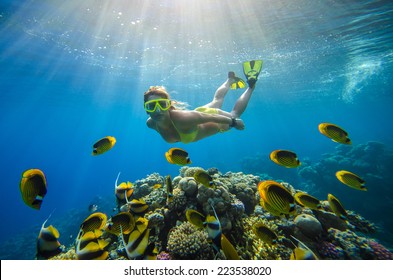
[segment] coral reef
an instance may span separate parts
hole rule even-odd
[[[260,177],[249,174],[229,172],[222,174],[215,168],[204,170],[213,178],[214,186],[207,187],[195,181],[193,174],[203,168],[197,167],[181,167],[178,175],[172,180],[173,194],[169,197],[166,191],[165,178],[159,174],[155,173],[134,182],[134,192],[130,199],[142,199],[149,207],[141,213],[133,213],[137,222],[135,237],[144,232],[148,232],[145,239],[146,251],[136,258],[142,258],[156,254],[156,259],[163,260],[205,259],[225,259],[225,255],[215,248],[206,228],[198,228],[186,220],[187,209],[197,210],[204,216],[211,215],[213,219],[217,216],[222,232],[238,253],[240,259],[247,260],[269,259],[274,260],[288,260],[296,246],[295,240],[301,240],[318,258],[335,260],[350,259],[393,259],[392,251],[371,236],[383,230],[349,208],[347,219],[341,219],[334,214],[327,201],[321,200],[322,209],[314,210],[298,205],[294,205],[294,211],[285,215],[275,216],[261,207],[257,186],[260,181],[271,178],[262,172]],[[339,162],[344,165],[353,166],[353,162],[346,160],[348,155],[359,157],[356,165],[359,170],[366,168],[362,161],[371,159],[368,154],[383,150],[383,146],[374,143],[355,148],[339,148],[337,151],[345,155],[326,156],[319,164],[326,168],[334,166]],[[62,223],[55,221],[60,231],[72,232],[65,251],[52,259],[77,259],[74,242],[79,230],[74,221],[82,221],[89,215],[84,211],[74,212]],[[103,236],[108,242],[108,259],[128,259],[124,247],[124,240],[129,240],[130,235],[119,236],[104,231]],[[277,234],[277,243],[270,245],[254,234],[253,226],[258,223],[262,223]],[[322,167],[305,162],[299,170],[298,174],[310,181],[317,181]],[[29,234],[29,242],[17,238],[15,243],[6,245],[7,250],[20,244],[32,251],[27,258],[34,258],[35,245],[30,241],[36,237]],[[103,212],[113,215],[113,199],[102,199],[98,202]],[[293,196],[303,184],[294,185],[278,180]],[[68,229],[67,224],[73,224],[72,229]],[[376,172],[374,167],[366,166]],[[302,193],[307,191],[301,187]],[[38,233],[38,227],[33,231]]]

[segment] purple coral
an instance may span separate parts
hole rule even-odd
[[[345,254],[344,250],[340,247],[336,246],[332,243],[325,241],[321,241],[323,242],[318,243],[317,247],[319,255],[323,258],[321,259],[341,260],[345,259]]]
[[[391,252],[386,248],[382,245],[372,240],[369,241],[369,245],[372,249],[374,254],[374,259],[379,260],[393,260],[393,253]]]
[[[166,251],[161,251],[157,256],[157,260],[170,260],[172,259],[169,253],[165,252]]]

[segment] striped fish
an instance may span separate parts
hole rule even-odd
[[[297,156],[294,152],[287,150],[273,150],[270,155],[270,159],[275,163],[282,166],[289,168],[294,168],[300,166],[301,164]]]

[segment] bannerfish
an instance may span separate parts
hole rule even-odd
[[[141,214],[147,211],[149,206],[148,205],[143,199],[133,199],[128,203],[131,211],[136,214]]]
[[[42,225],[37,241],[37,253],[36,255],[37,259],[48,259],[53,257],[61,253],[62,252],[61,245],[58,239],[60,235],[57,229],[51,225],[47,227],[45,227],[46,222],[47,222],[50,217],[50,215],[44,222]]]
[[[123,244],[126,250],[127,255],[129,259],[133,259],[138,258],[144,256],[144,254],[148,245],[150,231],[151,230],[147,228],[142,232],[140,232],[140,231],[136,229],[129,234],[128,239],[126,242],[122,233],[121,235]]]
[[[23,172],[21,181],[20,182],[20,190],[24,203],[29,206],[35,209],[39,210],[45,196],[47,192],[47,184],[46,179],[44,174],[41,170],[37,169],[30,169]]]
[[[165,154],[165,156],[168,162],[172,164],[180,165],[181,166],[185,165],[190,164],[192,163],[188,155],[188,151],[187,153],[185,150],[178,148],[170,148]]]
[[[127,199],[130,199],[134,191],[134,189],[132,183],[128,181],[127,182],[123,182],[118,185],[118,180],[121,173],[122,172],[119,172],[116,179],[115,184],[115,195],[118,201],[123,202]]]
[[[348,137],[348,133],[342,128],[334,124],[330,123],[320,123],[318,127],[320,133],[331,139],[333,141],[338,143],[345,144],[349,145],[353,143],[351,141]]]
[[[339,181],[348,186],[355,189],[363,191],[367,191],[367,189],[365,185],[366,182],[361,178],[357,175],[348,171],[344,170],[342,170],[337,172],[336,171],[336,176]]]
[[[312,250],[310,249],[303,243],[299,240],[292,236],[291,236],[297,243],[297,245],[293,244],[295,245],[295,248],[290,256],[290,260],[318,260],[318,258]]]
[[[92,155],[94,156],[102,154],[108,151],[113,148],[116,142],[116,141],[115,137],[111,136],[107,136],[103,138],[102,138],[96,142],[93,146],[93,150]]]
[[[289,168],[295,168],[301,165],[301,163],[298,158],[298,156],[294,152],[287,150],[273,150],[270,155],[270,159],[275,163],[282,166]]]
[[[214,246],[213,246],[218,252],[221,248],[221,240],[222,230],[221,225],[215,210],[212,204],[211,205],[215,216],[209,215],[206,216],[205,225],[207,230],[208,236],[213,242]]]
[[[78,260],[103,260],[108,259],[109,253],[106,249],[110,242],[102,238],[102,230],[94,229],[96,230],[86,232],[78,237],[76,243],[76,249],[75,249]]]

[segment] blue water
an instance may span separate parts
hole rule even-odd
[[[241,162],[248,157],[260,157],[270,165],[268,154],[276,148],[295,150],[300,159],[307,158],[317,163],[324,153],[333,153],[338,145],[320,134],[317,128],[320,122],[332,122],[344,127],[349,133],[354,145],[375,141],[383,143],[388,151],[393,150],[392,111],[393,38],[391,33],[393,22],[393,3],[389,1],[352,1],[276,0],[252,1],[248,0],[130,1],[0,1],[0,118],[1,144],[0,155],[2,184],[0,209],[2,224],[0,243],[26,233],[36,237],[42,223],[55,208],[51,221],[65,219],[71,211],[87,211],[87,206],[98,198],[109,197],[109,204],[114,203],[114,182],[120,170],[122,181],[134,181],[154,172],[175,177],[180,169],[165,160],[164,154],[170,147],[181,147],[188,151],[194,166],[217,167],[221,172],[247,172]],[[216,88],[222,84],[231,70],[242,76],[242,61],[262,58],[264,66],[250,103],[242,118],[247,126],[243,132],[235,130],[190,144],[168,144],[154,131],[146,127],[147,116],[143,109],[143,93],[152,85],[164,85],[174,99],[187,102],[194,108],[210,102]],[[369,192],[359,192],[338,183],[335,191],[344,205],[370,220],[384,226],[386,231],[393,231],[390,215],[393,210],[393,186],[390,173],[382,179],[383,185],[368,185]],[[19,183],[23,170],[37,167],[45,172],[48,184],[48,193],[39,212],[23,204],[19,190]],[[116,136],[117,143],[111,151],[96,157],[90,156],[94,141],[108,135]],[[228,92],[223,109],[230,110],[242,90]],[[312,191],[324,199],[330,190],[321,185]],[[277,166],[284,176],[297,173]],[[67,243],[67,236],[61,233],[62,243]],[[391,241],[389,236],[384,239],[385,245]],[[81,221],[74,221],[76,230]],[[378,211],[381,202],[385,207]]]

